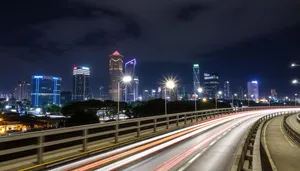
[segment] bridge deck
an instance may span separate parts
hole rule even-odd
[[[263,131],[263,141],[267,148],[271,157],[271,164],[273,163],[277,169],[279,171],[299,171],[300,165],[300,148],[299,148],[289,139],[284,131],[283,126],[283,116],[280,116],[270,120],[265,126],[264,130]]]

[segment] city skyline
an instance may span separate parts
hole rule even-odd
[[[63,90],[72,90],[72,80],[69,68],[76,64],[91,68],[91,72],[96,74],[91,75],[91,92],[97,94],[99,86],[103,85],[107,91],[109,77],[107,73],[107,55],[118,49],[128,59],[137,58],[139,62],[136,71],[139,75],[141,88],[151,88],[153,84],[159,84],[163,76],[175,75],[188,90],[192,90],[192,72],[190,68],[193,63],[200,63],[200,72],[219,72],[220,81],[229,80],[232,86],[232,91],[237,91],[238,87],[244,86],[248,80],[258,80],[263,94],[269,94],[272,87],[277,90],[279,95],[292,94],[300,90],[295,86],[290,84],[290,80],[299,77],[298,71],[289,68],[290,63],[299,61],[300,21],[295,3],[288,1],[282,2],[269,0],[255,4],[245,10],[235,10],[245,8],[247,5],[237,1],[232,2],[234,7],[224,6],[216,8],[213,3],[204,8],[201,2],[195,4],[190,1],[180,2],[168,5],[162,2],[146,5],[140,1],[140,10],[131,10],[132,3],[118,3],[106,4],[102,2],[77,2],[71,1],[47,2],[33,1],[33,5],[25,2],[13,3],[14,0],[0,4],[3,25],[0,31],[0,60],[5,64],[11,64],[18,69],[12,70],[11,65],[3,65],[0,69],[0,76],[4,83],[0,85],[0,92],[10,92],[18,80],[30,81],[30,75],[58,75],[64,79]],[[158,13],[148,13],[146,9],[154,9],[161,8]],[[269,8],[263,11],[258,7],[270,3]],[[17,9],[23,15],[15,15],[11,8]],[[228,11],[228,16],[218,17],[212,17],[221,15],[223,11]],[[271,20],[264,21],[262,14]],[[241,17],[239,19],[232,19],[232,15]],[[197,6],[196,10],[190,7]],[[152,75],[147,75],[150,70]]]

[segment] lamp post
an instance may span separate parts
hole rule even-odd
[[[175,81],[171,80],[167,80],[165,84],[165,114],[167,114],[167,89],[171,89],[170,90],[174,89],[176,85],[175,86]]]
[[[236,96],[237,98],[237,96],[236,92],[233,96],[232,94],[232,105],[234,108],[234,101]]]
[[[222,94],[222,91],[218,91],[215,95],[215,108],[217,109],[218,106],[217,105],[218,99],[217,101],[218,96]]]
[[[295,80],[292,80],[292,84],[300,84],[298,80],[297,79],[293,79]]]
[[[197,111],[197,102],[198,96],[195,92],[194,97],[195,95],[194,99],[195,97],[195,111]],[[197,90],[198,93],[202,93],[203,92],[203,88],[199,87]]]
[[[117,116],[118,116],[117,120],[119,121],[119,117],[120,103],[120,80],[118,83],[118,92],[117,96],[118,94],[117,107]],[[122,77],[121,82],[125,84],[127,84],[131,82],[132,81],[132,77],[127,75],[126,75]],[[125,95],[127,93],[126,91]]]

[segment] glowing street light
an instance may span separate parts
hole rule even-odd
[[[197,89],[198,93],[202,93],[203,92],[203,88],[200,87]]]
[[[118,83],[118,92],[117,97],[118,95],[117,108],[117,116],[118,116],[117,120],[119,121],[119,117],[120,103],[120,80]],[[128,75],[126,75],[121,78],[121,82],[126,85],[132,81],[132,77]],[[125,92],[125,102],[126,100],[126,96],[127,92]]]
[[[293,63],[292,62],[291,67],[299,67],[300,65],[295,63]]]
[[[215,106],[217,110],[217,99],[220,94],[221,96],[223,92],[222,91],[218,91],[215,96]]]
[[[293,79],[295,80],[292,80],[292,84],[299,84],[299,81],[297,79]]]
[[[167,89],[173,90],[176,86],[176,81],[172,79],[167,79],[165,82],[165,114],[167,114]]]

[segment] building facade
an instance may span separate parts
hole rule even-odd
[[[258,81],[250,81],[250,83],[249,81],[247,85],[248,93],[248,99],[250,99],[256,102],[257,104],[259,101],[259,88]]]
[[[117,51],[114,52],[114,53],[109,56],[109,67],[110,77],[109,92],[110,100],[115,101],[122,100],[122,88],[118,89],[118,85],[121,80],[121,78],[123,74],[123,61],[124,57]]]
[[[230,86],[230,82],[229,81],[225,81],[224,84],[224,91],[223,95],[224,93],[224,98],[228,100],[229,99],[231,99]]]
[[[209,98],[215,98],[216,94],[219,90],[219,78],[217,73],[215,72],[213,73],[204,73],[204,88],[205,96]]]
[[[62,78],[58,77],[49,76],[35,75],[36,76],[32,76],[32,84],[31,99],[31,103],[36,107],[41,106],[47,104],[51,104],[60,105],[60,95]]]
[[[138,77],[134,77],[133,81],[134,93],[134,101],[138,101],[139,93],[139,78]]]
[[[272,99],[277,99],[277,94],[276,89],[271,89],[271,93],[270,91]]]
[[[14,97],[17,101],[21,101],[25,99],[30,100],[31,98],[31,87],[30,83],[29,83],[25,81],[19,81],[16,86],[14,90]]]
[[[65,105],[71,102],[72,100],[72,92],[70,91],[62,91],[61,94],[61,100],[60,101],[61,105]]]
[[[125,85],[125,99],[124,99],[127,103],[128,101],[131,102],[136,101],[136,97],[137,97],[135,93],[135,85],[133,80],[133,83],[131,83],[127,85]],[[132,78],[134,79],[136,75],[135,71],[136,63],[137,65],[136,59],[133,59],[125,63],[125,74],[123,75],[128,75]]]
[[[194,64],[193,67],[193,89],[195,95],[196,93],[199,97],[200,95],[199,91],[198,93],[198,88],[200,88],[200,71],[199,64]]]
[[[76,101],[83,101],[88,99],[90,95],[90,70],[88,67],[78,66],[74,66],[73,69],[73,100]]]

